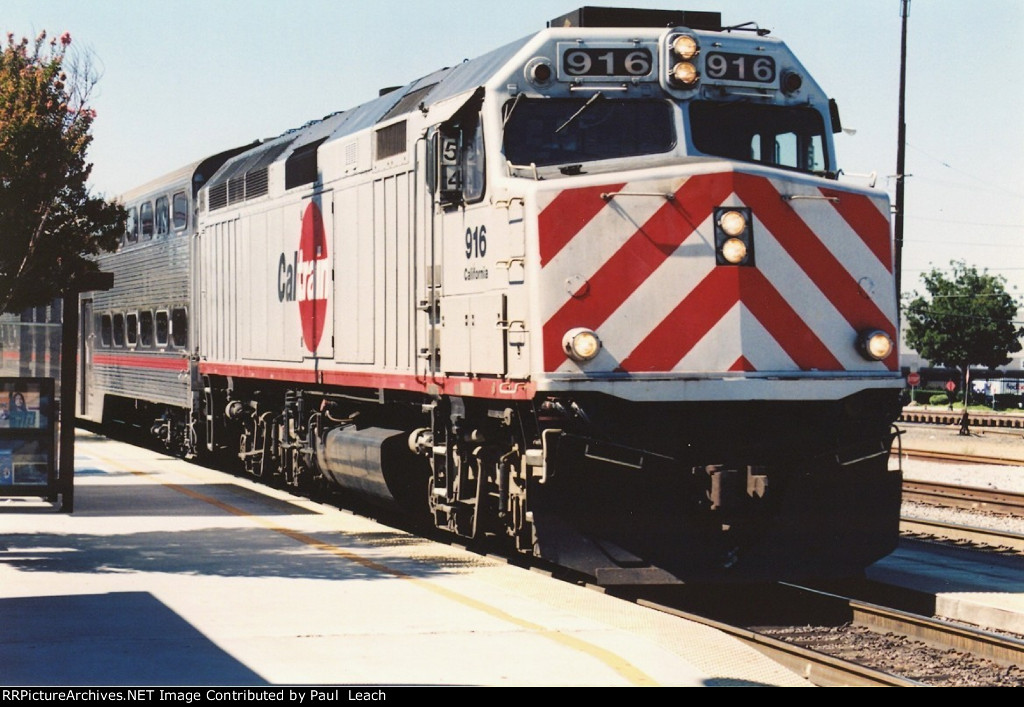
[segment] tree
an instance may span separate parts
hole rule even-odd
[[[14,312],[49,302],[62,292],[75,275],[98,268],[88,257],[116,247],[125,219],[123,207],[90,194],[87,182],[92,166],[85,160],[95,113],[87,104],[97,78],[86,55],[68,53],[72,38],[66,33],[47,42],[45,31],[32,42],[25,38],[17,42],[11,33],[0,57],[0,312]]]
[[[1024,329],[1016,327],[1015,320],[1019,304],[1006,290],[1004,278],[981,272],[960,260],[951,263],[952,274],[948,277],[937,268],[922,276],[928,296],[913,293],[913,298],[904,308],[907,327],[906,338],[907,344],[932,363],[960,370],[966,397],[970,366],[983,366],[991,369],[1010,362],[1009,354],[1022,350],[1020,339]]]

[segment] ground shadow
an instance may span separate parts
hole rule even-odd
[[[120,592],[116,593],[9,598],[0,600],[0,662],[3,684],[28,686],[43,685],[267,685],[265,680],[218,647],[176,613],[147,592]]]

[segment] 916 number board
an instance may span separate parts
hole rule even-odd
[[[559,56],[560,60],[559,67],[563,76],[570,78],[647,78],[651,77],[654,62],[652,49],[634,44],[623,46],[581,47],[576,44],[566,45],[562,44]]]
[[[776,65],[773,57],[724,52],[708,52],[705,61],[705,76],[713,80],[749,83],[774,83],[776,76]]]

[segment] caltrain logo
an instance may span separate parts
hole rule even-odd
[[[291,258],[282,252],[279,259],[277,283],[279,302],[298,301],[304,344],[310,352],[315,352],[320,342],[324,328],[331,277],[323,219],[320,209],[315,202],[309,202],[303,216],[299,249],[293,252]]]

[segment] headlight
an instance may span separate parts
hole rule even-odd
[[[886,333],[880,330],[869,330],[861,333],[858,339],[858,348],[862,356],[869,360],[876,360],[880,361],[886,359],[892,352],[894,348],[894,343],[892,338]]]
[[[737,264],[743,261],[747,254],[747,248],[745,243],[740,239],[734,237],[727,240],[721,247],[721,252],[726,261],[732,264]]]
[[[601,348],[600,340],[594,331],[584,328],[575,328],[567,331],[563,338],[563,349],[568,357],[576,361],[581,362],[588,361],[596,357]]]
[[[719,218],[718,222],[723,232],[729,236],[735,237],[743,233],[747,226],[747,222],[746,218],[741,212],[734,210],[730,210],[723,213]]]
[[[675,82],[684,86],[693,86],[697,81],[699,77],[695,64],[685,61],[675,64],[671,72],[671,77]]]
[[[691,59],[699,53],[699,47],[695,38],[689,35],[678,35],[672,42],[672,50],[680,59],[685,60]]]

